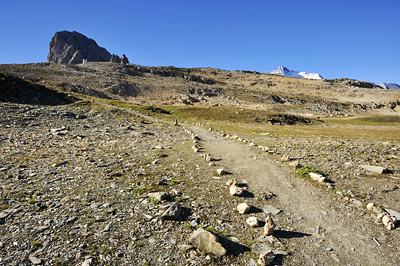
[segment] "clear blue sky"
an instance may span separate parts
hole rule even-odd
[[[256,0],[240,1],[210,0],[193,1],[187,0],[133,1],[71,0],[67,1],[47,0],[0,0],[0,63],[25,63],[46,61],[49,43],[55,32],[63,30],[77,31],[93,39],[111,53],[126,54],[132,63],[149,66],[212,67],[230,70],[255,70],[261,72],[272,70],[280,64],[292,69],[319,73],[326,78],[339,78],[346,77],[378,83],[385,82],[400,83],[400,0],[394,0],[309,0]]]

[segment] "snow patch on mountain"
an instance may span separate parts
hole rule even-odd
[[[282,75],[290,77],[295,77],[311,79],[323,79],[323,77],[317,73],[311,73],[307,72],[290,70],[287,68],[283,66],[279,66],[274,70],[267,73],[269,74]]]
[[[379,86],[385,89],[399,89],[400,91],[400,85],[399,85],[395,83],[381,83]]]

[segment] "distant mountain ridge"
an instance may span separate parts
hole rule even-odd
[[[290,70],[287,68],[283,66],[278,66],[275,70],[269,71],[268,74],[282,75],[290,77],[295,77],[311,79],[323,79],[323,78],[320,74],[316,73],[311,73],[307,72]]]
[[[400,90],[400,85],[399,85],[395,83],[381,83],[379,86],[385,89],[396,89]]]

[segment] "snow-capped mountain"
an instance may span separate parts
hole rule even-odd
[[[399,89],[400,91],[400,85],[399,85],[395,83],[381,83],[379,86],[385,89]]]
[[[282,75],[290,77],[295,77],[311,79],[323,79],[323,77],[317,73],[311,73],[300,71],[296,71],[290,70],[287,68],[283,66],[279,66],[274,70],[267,73],[270,74]]]

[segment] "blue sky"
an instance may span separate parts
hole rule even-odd
[[[400,0],[344,0],[326,1],[258,0],[238,1],[234,0],[194,1],[187,0],[135,1],[71,0],[67,1],[29,0],[0,0],[0,63],[26,63],[46,61],[50,41],[55,32],[63,30],[77,31],[93,39],[111,53],[126,54],[132,63],[149,66],[212,67],[230,70],[253,70],[261,72],[272,70],[280,64],[292,69],[319,73],[326,78],[340,78],[344,77],[370,81],[375,83],[388,82],[400,83]]]

